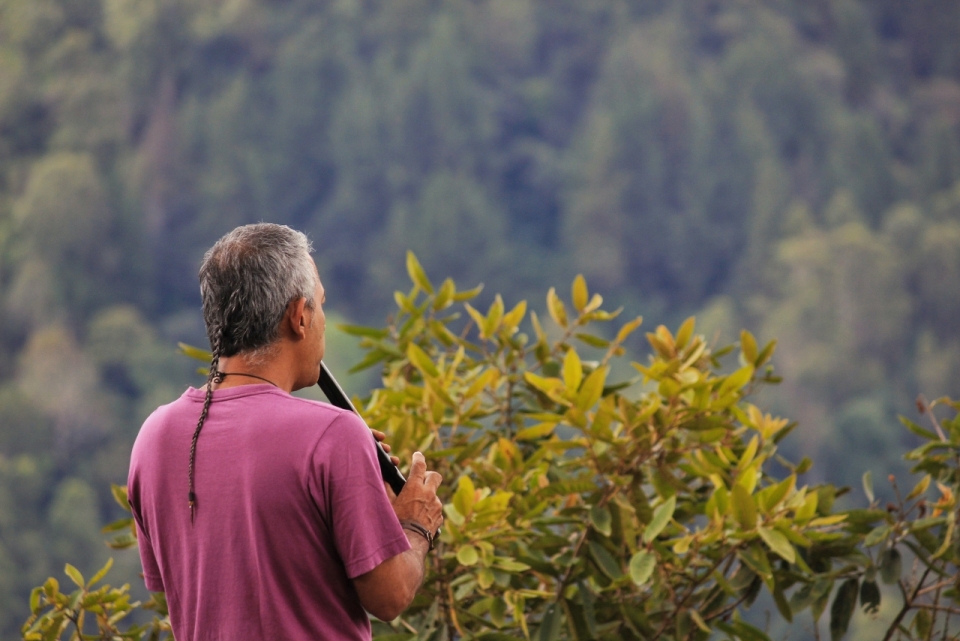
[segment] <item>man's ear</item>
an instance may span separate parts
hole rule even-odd
[[[290,333],[292,338],[297,339],[303,339],[306,335],[306,330],[311,320],[307,318],[307,309],[306,304],[307,300],[304,296],[290,301],[288,305],[283,321],[285,327]]]

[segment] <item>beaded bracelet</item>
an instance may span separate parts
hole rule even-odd
[[[432,550],[434,546],[432,533],[425,527],[417,521],[409,520],[401,520],[400,523],[402,528],[416,532],[421,535],[427,540],[429,549]]]

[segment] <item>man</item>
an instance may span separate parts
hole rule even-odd
[[[353,414],[327,404],[296,398],[290,392],[316,383],[325,345],[324,291],[305,235],[280,225],[259,224],[237,228],[219,240],[205,255],[200,273],[203,314],[214,355],[206,390],[188,389],[178,400],[155,411],[144,424],[133,447],[128,483],[147,589],[166,593],[174,635],[178,641],[225,640],[371,639],[368,612],[386,621],[394,618],[408,607],[423,579],[424,561],[443,518],[436,492],[441,476],[426,470],[423,455],[414,453],[407,485],[396,498],[382,483],[370,430]]]

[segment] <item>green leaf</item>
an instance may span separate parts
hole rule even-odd
[[[917,634],[917,639],[924,639],[929,638],[932,625],[932,619],[928,611],[924,609],[919,609],[914,617],[912,624]]]
[[[30,610],[32,614],[37,614],[40,609],[40,600],[43,590],[43,586],[39,586],[32,589],[29,600],[29,604]]]
[[[765,364],[772,356],[777,345],[777,340],[771,340],[763,349],[758,356],[754,364],[758,368]]]
[[[67,575],[78,587],[83,588],[85,585],[85,581],[81,573],[71,564],[67,563],[65,566],[64,571]]]
[[[411,281],[423,290],[430,294],[434,294],[434,289],[420,263],[413,252],[408,250],[406,257],[406,267]]]
[[[903,416],[900,416],[899,419],[904,426],[911,432],[928,440],[935,441],[939,440],[939,437],[934,433],[919,426],[919,425]]]
[[[348,324],[337,324],[336,327],[345,333],[350,335],[362,337],[369,337],[379,339],[386,338],[389,334],[388,330]]]
[[[902,571],[902,559],[898,550],[894,547],[884,551],[881,555],[879,561],[879,567],[881,579],[885,584],[895,584],[900,578]]]
[[[579,389],[583,374],[582,369],[582,363],[576,351],[572,348],[567,350],[563,362],[563,381],[568,390],[575,392]]]
[[[652,518],[643,533],[643,540],[645,544],[650,544],[658,537],[668,524],[672,518],[676,508],[676,495],[672,496],[654,510]]]
[[[831,635],[831,641],[840,641],[847,631],[856,605],[858,593],[858,581],[855,577],[844,582],[838,590],[831,607],[830,631]]]
[[[572,302],[576,310],[580,312],[586,307],[588,300],[588,291],[585,279],[582,274],[578,274],[575,278],[572,284]]]
[[[863,610],[868,614],[875,614],[879,611],[879,607],[881,602],[881,595],[877,582],[864,580],[860,588],[860,603]]]
[[[751,569],[765,581],[769,582],[772,578],[772,569],[765,550],[756,542],[737,552],[739,558]]]
[[[759,526],[758,531],[762,540],[766,543],[771,550],[788,562],[792,564],[796,563],[796,551],[792,545],[782,533],[774,529]]]
[[[756,505],[752,496],[741,484],[735,484],[731,491],[731,499],[735,516],[741,528],[746,531],[752,530],[756,527],[758,515]]]
[[[611,535],[612,521],[612,516],[610,511],[606,506],[594,505],[590,509],[589,514],[590,520],[594,528],[603,535],[608,537]]]
[[[588,547],[592,558],[603,573],[613,580],[619,579],[623,574],[620,564],[603,546],[594,541],[588,541]]]
[[[787,621],[792,623],[793,617],[793,613],[783,591],[781,584],[777,582],[772,593],[776,607],[780,613]]]
[[[888,538],[892,531],[892,527],[885,524],[876,527],[868,533],[864,539],[863,544],[868,547],[875,545],[884,541]]]
[[[864,491],[869,503],[873,503],[875,499],[874,494],[872,476],[872,472],[869,470],[863,474],[862,479],[862,483]]]
[[[576,333],[574,336],[588,345],[592,347],[603,349],[608,347],[610,345],[610,341],[590,334],[582,333]]]
[[[476,564],[480,558],[477,550],[473,545],[467,544],[462,546],[457,550],[456,557],[459,563],[464,566],[471,566]]]
[[[552,603],[547,608],[543,616],[537,636],[537,641],[555,641],[559,638],[562,626],[562,610],[557,603]]]
[[[636,585],[640,586],[647,582],[652,574],[656,566],[656,556],[652,553],[645,550],[642,550],[633,555],[629,563],[629,569],[630,577]]]

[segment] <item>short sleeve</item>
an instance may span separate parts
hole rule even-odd
[[[159,567],[152,543],[143,526],[138,497],[138,488],[135,475],[132,469],[128,479],[128,496],[136,528],[139,553],[146,587],[150,592],[163,592],[164,590]]]
[[[150,540],[141,527],[138,519],[136,523],[138,540],[138,546],[146,588],[152,592],[165,592],[159,568],[153,548]]]
[[[312,457],[313,489],[323,495],[315,497],[319,505],[325,506],[327,521],[337,550],[349,578],[353,579],[372,570],[386,560],[409,549],[410,545],[386,494],[376,455],[376,447],[370,430],[358,416],[344,411],[331,424],[320,439]]]

